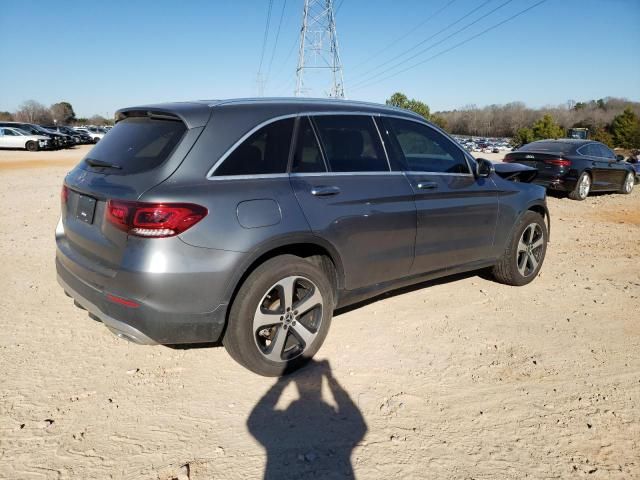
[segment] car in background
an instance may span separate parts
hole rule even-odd
[[[629,157],[626,161],[632,166],[635,172],[636,179],[636,183],[640,183],[640,150],[634,150]]]
[[[74,130],[83,133],[87,135],[91,138],[93,143],[97,143],[98,141],[102,139],[107,132],[99,127],[75,127]]]
[[[56,231],[56,266],[60,285],[75,301],[120,337],[140,343],[176,344],[221,341],[232,357],[247,368],[262,375],[281,375],[305,364],[319,349],[327,334],[335,308],[354,304],[394,288],[453,273],[488,267],[499,282],[520,286],[536,279],[546,252],[549,219],[544,188],[530,183],[505,179],[536,170],[517,164],[494,165],[486,159],[475,159],[446,134],[415,113],[387,106],[340,100],[252,99],[164,104],[120,109],[116,125],[65,178],[61,197],[61,218]]]
[[[50,138],[43,135],[34,135],[15,127],[0,127],[0,148],[7,149],[25,149],[29,151],[36,151],[47,148],[50,141]]]
[[[74,130],[72,127],[57,125],[55,126],[43,126],[47,129],[58,133],[65,134],[71,136],[76,144],[86,144],[93,143],[91,136],[85,133]]]
[[[549,139],[532,142],[521,147],[505,156],[504,162],[513,162],[538,168],[538,176],[532,181],[553,190],[565,191],[572,200],[585,200],[590,192],[617,192],[630,194],[635,184],[636,173],[634,169],[622,156],[618,156],[608,147],[602,143],[588,140],[572,139]]]
[[[60,132],[56,132],[40,125],[33,124],[34,128],[40,132],[45,135],[52,135],[57,136],[59,141],[59,145],[63,148],[69,148],[75,145],[74,139],[69,135]]]
[[[40,136],[44,136],[50,139],[49,143],[47,148],[52,149],[56,149],[63,148],[63,141],[61,135],[53,132],[45,132],[38,128],[36,128],[37,126],[33,124],[18,122],[0,122],[0,127],[4,127],[17,128],[31,135]]]

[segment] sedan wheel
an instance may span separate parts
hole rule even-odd
[[[629,172],[626,176],[623,184],[622,193],[626,194],[630,194],[632,191],[635,183],[635,179],[633,174]]]
[[[588,172],[583,172],[580,176],[576,185],[573,191],[569,193],[569,198],[576,200],[582,200],[586,199],[590,192],[591,184],[591,178]]]

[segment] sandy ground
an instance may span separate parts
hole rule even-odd
[[[640,478],[640,187],[631,195],[598,195],[579,203],[563,198],[548,199],[553,218],[552,239],[540,277],[526,288],[507,287],[473,274],[451,278],[401,292],[338,315],[314,365],[281,381],[255,376],[234,363],[222,348],[179,349],[137,346],[118,339],[71,304],[55,281],[53,232],[59,213],[59,191],[63,175],[89,147],[74,150],[51,153],[0,152],[0,199],[5,219],[0,224],[0,292],[0,477],[10,479],[86,479],[90,478],[223,479],[284,478],[346,478],[352,470],[359,479],[398,478]]]

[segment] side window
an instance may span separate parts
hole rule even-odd
[[[17,136],[14,132],[8,129],[7,129],[5,130],[4,131],[4,135],[9,136]]]
[[[260,129],[234,149],[231,153],[215,171],[214,176],[252,175],[285,173],[287,165],[294,119],[290,118],[273,122]]]
[[[334,172],[389,172],[389,166],[380,141],[378,133],[372,118],[364,115],[319,115],[314,117],[314,121],[318,128],[320,139],[323,145],[330,169]]]
[[[406,167],[409,171],[443,173],[470,173],[464,152],[443,135],[430,127],[416,122],[389,117],[384,119],[385,124],[388,128],[394,134],[403,156]]]
[[[600,155],[600,151],[596,144],[592,143],[582,146],[580,150],[583,155],[590,156],[599,157]]]
[[[326,172],[326,167],[322,155],[310,122],[308,117],[301,117],[299,125],[295,152],[291,172],[297,173]]]
[[[598,156],[609,159],[610,160],[615,160],[615,156],[611,150],[607,147],[605,145],[597,144],[596,145],[596,146],[599,152]]]

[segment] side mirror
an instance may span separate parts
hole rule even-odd
[[[476,177],[489,177],[494,171],[495,173],[495,168],[493,164],[489,160],[482,158],[478,158],[476,161]]]
[[[618,154],[617,156],[616,154],[616,161],[622,161],[626,158],[622,155]]]

